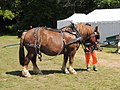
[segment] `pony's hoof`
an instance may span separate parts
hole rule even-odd
[[[75,71],[70,71],[70,74],[77,74],[77,72]]]
[[[118,51],[118,54],[120,54],[120,48]]]
[[[39,74],[42,75],[43,75],[42,71],[39,71]]]
[[[28,70],[23,70],[22,72],[22,76],[27,77],[31,77],[31,76]]]
[[[69,69],[70,74],[77,74],[77,72],[73,69]]]
[[[33,73],[42,75],[44,74],[40,71],[42,70],[33,70]]]
[[[69,74],[71,73],[67,70],[63,71],[66,73],[64,74]]]
[[[74,73],[73,71],[73,74],[77,74],[76,70]]]
[[[70,74],[70,73],[67,68],[65,69],[61,68],[62,72],[66,74]]]

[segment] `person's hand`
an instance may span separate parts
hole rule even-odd
[[[85,52],[89,52],[89,49],[87,48],[84,49]]]

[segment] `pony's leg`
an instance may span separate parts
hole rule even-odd
[[[37,67],[36,60],[37,54],[34,54],[33,58],[31,59],[33,66],[33,72],[36,74],[44,74],[40,71],[42,70],[39,70],[38,65]]]
[[[24,63],[22,74],[23,76],[27,77],[31,77],[31,76],[28,69],[28,63],[29,65],[31,55],[28,53],[25,58]]]
[[[62,68],[62,70],[65,74],[69,74],[69,72],[66,66],[68,59],[68,55],[64,54],[64,58],[62,66],[61,70]]]
[[[76,74],[78,73],[74,70],[73,65],[75,53],[73,53],[69,55],[69,72],[72,74]]]

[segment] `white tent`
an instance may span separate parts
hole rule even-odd
[[[81,14],[77,13],[73,14],[72,16],[66,19],[62,20],[58,20],[57,23],[57,28],[61,28],[62,27],[70,24],[69,21],[72,21],[74,23],[79,23],[81,22],[86,23],[90,23],[93,27],[94,28],[95,26],[99,26],[100,34],[101,32],[101,37],[100,42],[102,42],[106,40],[106,37],[118,34],[120,33],[120,9],[97,9],[93,11],[87,15],[83,14],[79,13]]]
[[[106,36],[107,37],[119,34],[120,32],[120,9],[97,9],[87,15],[88,21],[93,27],[98,26],[99,26],[99,28],[101,35],[100,41],[102,42],[106,40]]]
[[[64,20],[72,21],[74,23],[85,22],[86,16],[86,14],[80,13],[74,13],[73,15],[66,19]]]
[[[120,9],[97,9],[93,11],[87,15],[88,21],[86,22],[97,22],[110,21],[116,21],[120,20]]]
[[[66,19],[62,20],[58,20],[57,23],[57,27],[58,29],[68,25],[70,24],[70,20],[71,21],[74,23],[84,22],[85,18],[86,20],[86,15],[81,13],[74,13],[73,15]]]

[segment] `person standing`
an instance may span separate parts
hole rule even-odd
[[[120,55],[120,32],[118,38],[117,50]]]
[[[94,72],[95,71],[99,70],[97,68],[98,60],[97,53],[94,46],[88,46],[90,45],[86,46],[84,51],[85,51],[86,65],[87,72],[88,71],[92,70],[91,69],[90,64],[91,64],[91,60],[92,58],[93,67]]]
[[[98,59],[98,58],[96,50],[96,47],[90,44],[91,43],[86,43],[85,48],[84,52],[85,51],[86,67],[87,71],[90,71],[91,70],[90,63],[91,65],[91,60],[92,58],[93,70],[95,71],[99,70],[97,69]],[[96,26],[94,32],[97,42],[96,40],[96,44],[100,43],[99,42],[98,40],[100,39],[100,34],[98,28],[98,26]]]

